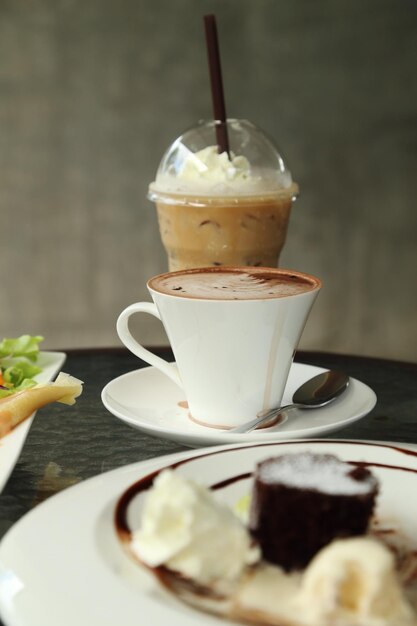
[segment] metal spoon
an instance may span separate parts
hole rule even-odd
[[[288,405],[261,412],[256,418],[237,427],[228,430],[223,432],[230,433],[246,433],[250,432],[266,421],[267,421],[283,412],[293,408],[308,409],[321,407],[328,404],[345,391],[349,383],[349,377],[346,373],[334,370],[330,370],[317,375],[300,386],[293,395],[293,403]]]

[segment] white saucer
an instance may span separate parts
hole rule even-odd
[[[305,411],[292,410],[288,415],[288,419],[281,425],[244,434],[234,434],[200,425],[190,420],[187,409],[181,407],[180,403],[185,401],[184,392],[166,376],[154,367],[147,367],[123,375],[109,382],[102,391],[102,401],[106,408],[114,415],[129,425],[148,434],[175,441],[191,447],[235,443],[295,439],[320,436],[343,428],[364,416],[372,410],[376,403],[376,395],[368,386],[352,377],[346,392],[329,406]],[[308,379],[325,370],[318,367],[294,362],[291,368],[283,399],[283,404],[290,403],[295,390]]]

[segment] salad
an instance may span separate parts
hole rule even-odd
[[[6,435],[38,409],[52,402],[58,402],[69,405],[75,404],[76,398],[82,393],[82,382],[71,375],[60,372],[55,382],[39,383],[33,378],[43,370],[39,365],[39,344],[44,338],[40,336],[23,335],[17,338],[6,338],[0,341],[0,438]]]
[[[40,336],[23,335],[17,338],[4,338],[0,343],[0,399],[7,397],[16,392],[31,388],[38,383],[33,379],[37,374],[41,372],[41,368],[36,364],[39,356],[39,344],[44,338]]]

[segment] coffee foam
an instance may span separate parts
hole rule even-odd
[[[297,295],[316,289],[320,286],[320,281],[314,277],[295,272],[262,268],[246,268],[242,269],[222,268],[205,268],[164,274],[153,278],[148,283],[150,288],[161,293],[186,298],[217,300],[250,300],[279,298]]]

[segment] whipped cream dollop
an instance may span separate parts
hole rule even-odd
[[[150,186],[150,198],[155,200],[158,193],[191,194],[198,194],[215,196],[240,195],[247,195],[265,193],[286,192],[295,196],[299,188],[293,184],[291,173],[282,166],[282,170],[262,168],[254,168],[245,156],[224,152],[219,154],[217,146],[213,145],[194,153],[182,145],[179,151],[179,166],[172,166],[166,170],[158,171],[156,179]]]
[[[253,542],[248,531],[231,509],[215,499],[208,489],[185,478],[180,474],[171,470],[165,470],[158,475],[146,499],[140,528],[132,535],[132,549],[142,562],[152,567],[164,565],[202,585],[219,586],[222,591],[234,586],[247,566],[257,562],[260,557],[259,549]]]
[[[388,548],[371,537],[361,537],[336,540],[318,552],[303,572],[286,573],[281,568],[262,562],[253,574],[244,579],[233,599],[232,618],[243,618],[250,622],[281,626],[364,626],[417,626],[416,615],[408,601],[398,579],[393,556]]]
[[[349,624],[349,626],[406,626],[416,625],[416,616],[405,598],[395,570],[394,556],[382,543],[370,538],[360,537],[334,541],[319,552],[311,562],[304,573],[299,594],[300,608],[308,617],[307,623],[318,624]]]
[[[243,156],[236,156],[232,153],[228,156],[227,151],[219,154],[217,146],[209,146],[196,153],[190,153],[178,174],[178,179],[191,181],[204,180],[219,182],[242,180],[247,180],[251,174],[249,161]]]

